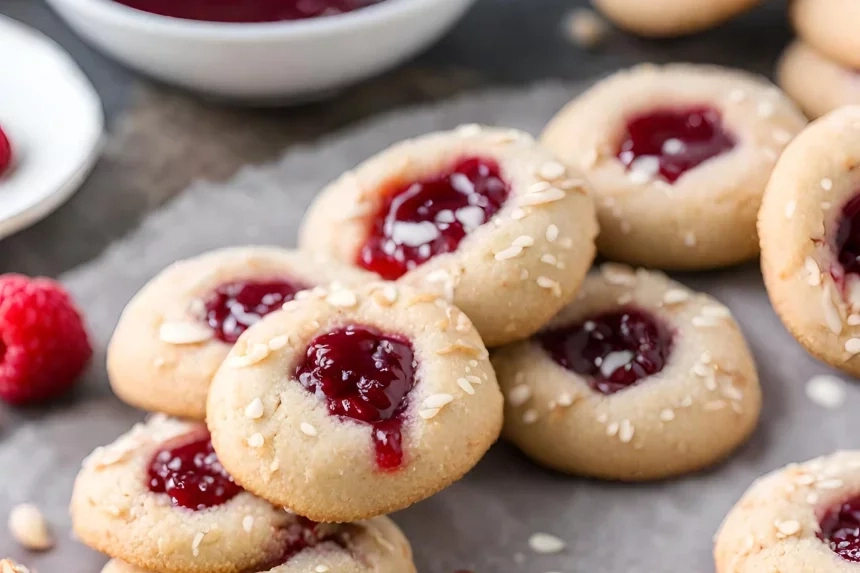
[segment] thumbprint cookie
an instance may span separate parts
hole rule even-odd
[[[181,422],[158,415],[139,425],[113,443],[94,452],[86,459],[76,480],[70,506],[74,532],[83,543],[126,563],[114,562],[106,571],[139,571],[138,567],[158,573],[290,573],[322,570],[353,572],[375,571],[396,573],[414,571],[409,544],[397,527],[386,518],[346,524],[331,525],[319,524],[276,507],[244,491],[225,471],[213,450],[207,429],[201,424]]]
[[[761,264],[765,283],[772,305],[789,331],[810,354],[856,377],[860,374],[860,230],[860,107],[853,106],[839,109],[815,121],[791,143],[777,165],[765,193],[759,219],[762,253]]]
[[[760,2],[760,0],[651,0],[647,1],[635,0],[594,0],[594,4],[607,18],[620,27],[634,34],[645,37],[672,37],[695,33],[714,27],[748,10]]]
[[[816,118],[845,105],[860,104],[860,75],[854,70],[827,58],[802,41],[796,41],[789,45],[781,57],[777,71],[778,82],[785,91],[803,110],[809,117]]]
[[[569,104],[546,126],[542,142],[569,164],[581,168],[589,179],[597,206],[600,229],[597,248],[606,258],[647,267],[681,270],[706,269],[730,265],[755,257],[759,251],[754,221],[772,168],[783,148],[807,123],[803,115],[773,84],[744,72],[709,66],[674,64],[665,66],[642,65],[606,78]]]
[[[204,419],[206,399],[211,378],[245,328],[294,298],[300,291],[335,281],[351,284],[367,281],[372,275],[321,257],[272,247],[244,247],[218,250],[172,264],[153,279],[134,297],[124,310],[108,347],[107,364],[110,381],[114,391],[123,401],[143,409],[198,420]]]
[[[728,309],[711,297],[693,292],[659,273],[609,263],[587,277],[578,298],[532,339],[498,349],[492,359],[506,400],[504,436],[540,464],[571,474],[626,481],[659,479],[701,469],[725,458],[752,434],[759,416],[761,397],[756,368],[744,338]]]
[[[793,464],[757,479],[726,517],[716,537],[714,553],[717,573],[756,573],[767,571],[786,573],[852,573],[860,567],[860,451],[843,451],[799,464]]]
[[[829,59],[853,69],[860,69],[860,39],[856,32],[860,22],[860,5],[853,0],[793,0],[789,5],[791,20],[798,35],[802,40]]]
[[[435,133],[397,144],[359,165],[326,188],[306,215],[300,235],[300,245],[378,274],[382,278],[440,293],[467,314],[489,347],[529,336],[572,298],[594,257],[597,229],[593,203],[584,188],[581,176],[567,168],[526,134],[515,130],[464,126],[454,131]]]
[[[481,338],[464,313],[437,296],[387,282],[351,290],[345,288],[317,289],[249,328],[241,337],[213,379],[206,413],[214,447],[226,469],[249,491],[316,521],[343,522],[392,512],[432,495],[460,478],[476,464],[499,435],[502,422],[502,396]]]

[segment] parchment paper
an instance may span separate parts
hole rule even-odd
[[[622,485],[577,479],[540,469],[506,444],[498,444],[470,475],[444,492],[393,516],[411,538],[420,572],[450,573],[468,567],[479,573],[639,573],[712,571],[711,538],[727,510],[756,476],[774,468],[842,448],[858,447],[856,410],[860,405],[860,389],[850,384],[848,402],[838,411],[823,410],[804,397],[804,383],[811,375],[829,371],[809,357],[784,330],[768,303],[756,264],[727,271],[678,277],[693,288],[708,291],[728,305],[740,320],[757,359],[765,392],[762,422],[752,441],[723,466],[696,476],[656,484]],[[172,261],[216,247],[247,243],[293,245],[297,223],[316,192],[338,174],[399,139],[468,122],[508,125],[538,133],[548,118],[578,91],[576,86],[546,84],[525,90],[505,90],[474,94],[433,107],[404,110],[367,122],[308,147],[293,149],[274,165],[245,169],[225,185],[196,184],[98,259],[62,277],[85,310],[98,352],[85,382],[70,399],[49,409],[5,411],[0,438],[0,517],[19,501],[37,502],[53,524],[59,546],[44,555],[28,555],[14,543],[0,523],[0,556],[13,556],[45,573],[96,573],[106,559],[70,539],[67,502],[81,459],[95,447],[109,442],[144,415],[123,405],[110,394],[103,366],[105,345],[124,304],[148,279]],[[531,553],[526,540],[534,532],[549,532],[567,540],[565,552],[548,556]]]

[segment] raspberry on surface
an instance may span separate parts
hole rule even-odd
[[[60,284],[48,278],[31,278],[17,274],[0,274],[0,399],[12,404],[21,405],[55,398],[70,389],[86,366],[92,354],[92,350],[82,317],[68,294]]]

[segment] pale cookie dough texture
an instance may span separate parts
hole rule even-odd
[[[585,190],[581,173],[565,167],[550,153],[535,143],[531,136],[520,131],[468,125],[451,132],[434,133],[400,143],[362,163],[327,187],[307,212],[300,234],[301,247],[329,255],[353,265],[383,198],[382,191],[394,183],[418,180],[439,173],[461,158],[473,156],[495,160],[511,190],[509,198],[493,218],[466,236],[454,252],[438,255],[402,276],[398,282],[443,294],[468,315],[489,347],[524,338],[536,331],[573,297],[595,254],[594,240],[597,228],[593,202]]]
[[[741,331],[727,308],[709,296],[693,292],[658,272],[632,269],[623,265],[607,264],[588,276],[578,297],[547,326],[547,330],[582,323],[601,313],[629,308],[643,310],[662,320],[673,332],[673,347],[663,370],[608,396],[591,388],[584,377],[558,364],[537,340],[524,341],[499,349],[493,355],[493,362],[506,400],[504,436],[541,465],[568,473],[612,480],[635,481],[658,479],[694,471],[717,463],[738,447],[753,432],[760,414],[761,392],[753,359]]]
[[[482,340],[465,314],[434,295],[387,283],[356,289],[316,289],[311,297],[289,304],[285,310],[271,314],[244,333],[213,380],[208,403],[207,420],[220,461],[235,479],[250,491],[316,521],[339,522],[361,519],[402,509],[445,488],[470,470],[498,437],[502,422],[502,396]],[[330,414],[324,398],[306,390],[296,378],[295,371],[310,342],[318,336],[347,325],[360,325],[409,338],[418,364],[402,425],[403,464],[398,469],[383,471],[377,467],[370,425]],[[263,408],[249,417],[248,406],[260,400]]]
[[[784,146],[806,125],[806,118],[782,92],[766,80],[742,71],[702,65],[674,64],[663,66],[641,65],[610,76],[567,105],[548,123],[541,141],[572,167],[584,171],[590,182],[597,206],[600,231],[597,250],[610,259],[639,266],[672,270],[695,270],[726,266],[753,258],[759,253],[754,221],[771,171]],[[626,168],[617,156],[629,118],[655,110],[698,107],[707,106],[720,111],[724,128],[736,139],[736,146],[684,173],[673,183]]]
[[[816,536],[820,531],[819,519],[828,511],[860,493],[860,451],[844,451],[799,464],[793,464],[757,479],[726,517],[716,537],[714,553],[717,573],[753,573],[768,572],[791,573],[851,573],[857,570],[858,564],[844,560],[830,548],[829,544]]]
[[[714,27],[748,10],[760,2],[759,0],[593,0],[595,7],[618,26],[636,35],[647,37],[672,37],[695,33]]]
[[[802,40],[829,59],[840,63],[847,68],[860,69],[860,36],[856,33],[860,25],[860,4],[853,0],[794,0],[789,3],[791,19],[797,33]]]
[[[843,106],[860,104],[860,75],[852,69],[827,58],[802,41],[795,41],[787,47],[780,60],[777,70],[777,80],[784,91],[801,107],[808,117],[816,118]]]
[[[860,107],[852,106],[835,111],[815,121],[789,145],[776,167],[765,194],[759,218],[762,256],[761,263],[765,283],[772,305],[791,334],[815,357],[854,376],[860,375],[860,275],[846,273],[839,261],[835,243],[844,205],[860,193],[860,126]]]
[[[368,281],[373,275],[322,257],[273,247],[254,246],[221,249],[172,264],[150,281],[129,303],[123,312],[109,345],[107,353],[107,368],[113,390],[124,402],[146,410],[199,420],[205,419],[205,403],[211,379],[232,346],[217,339],[205,319],[205,300],[217,287],[236,281],[287,279],[312,287],[338,281],[350,285]]]

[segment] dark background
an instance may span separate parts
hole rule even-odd
[[[643,61],[663,62],[676,61],[708,62],[738,67],[770,75],[775,62],[791,35],[785,19],[785,1],[776,0],[764,3],[754,11],[717,29],[683,39],[655,41],[640,40],[620,32],[613,32],[598,50],[588,51],[570,42],[560,24],[571,9],[587,5],[587,0],[479,0],[458,26],[434,47],[401,68],[339,94],[332,100],[284,110],[216,110],[220,106],[154,84],[99,54],[74,35],[42,0],[0,0],[0,12],[36,27],[65,47],[77,60],[102,97],[107,114],[109,132],[140,100],[140,90],[171,94],[189,106],[204,106],[212,113],[228,113],[244,125],[256,121],[277,121],[292,128],[284,146],[314,139],[325,133],[393,107],[444,98],[465,90],[495,85],[525,84],[547,78],[584,79]],[[0,251],[0,270],[55,275],[90,259],[135,227],[147,213],[179,193],[187,181],[179,176],[176,184],[137,189],[125,184],[119,169],[109,170],[104,158],[93,176],[68,204],[34,227],[3,241]],[[230,174],[203,172],[203,176],[222,177]]]

